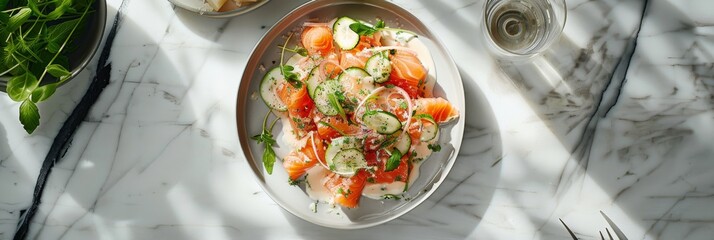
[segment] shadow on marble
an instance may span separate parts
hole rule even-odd
[[[563,35],[558,43],[541,57],[530,63],[518,63],[500,62],[499,67],[552,132],[572,155],[562,173],[554,193],[556,200],[566,195],[587,198],[588,194],[582,189],[603,190],[610,198],[607,207],[625,213],[612,220],[636,223],[624,228],[627,236],[658,236],[673,220],[660,220],[688,209],[674,209],[688,195],[699,195],[706,184],[683,179],[688,173],[676,173],[685,169],[693,169],[690,162],[705,156],[696,141],[697,131],[686,126],[689,117],[712,109],[712,102],[706,102],[713,92],[704,79],[712,78],[711,65],[697,64],[697,57],[712,59],[712,54],[695,41],[696,34],[657,39],[655,44],[647,43],[654,34],[669,34],[692,31],[696,23],[668,0],[649,4],[645,13],[643,3],[630,5],[626,12],[647,14],[632,60],[626,56],[628,45],[638,29],[628,29],[627,23],[612,20],[613,25],[598,30],[585,48],[577,46],[571,38],[576,36]],[[561,209],[546,219],[529,215],[534,223],[540,223],[540,230],[557,236],[563,228],[556,220]],[[680,67],[692,72],[694,80],[674,78]],[[680,58],[664,55],[656,57],[660,52],[671,53],[672,49],[685,52]],[[597,229],[573,229],[584,232],[584,236],[597,236]],[[700,90],[697,94],[680,94],[691,89]],[[709,167],[710,163],[697,163],[701,167]],[[601,7],[615,7],[600,3]],[[696,81],[684,84],[680,81]],[[674,25],[674,29],[665,29]]]
[[[418,1],[431,13],[435,15],[438,18],[456,18],[456,19],[448,22],[448,24],[444,24],[443,26],[459,38],[466,43],[482,42],[481,35],[481,29],[480,29],[482,14],[481,10],[484,0],[471,0],[451,1],[445,4],[443,1],[425,0]],[[458,14],[454,12],[467,8],[473,8],[477,5],[479,11],[467,14],[468,18],[462,14]],[[465,4],[455,9],[451,6],[457,2],[462,2]],[[469,30],[473,29],[473,26],[479,26],[476,32]],[[429,23],[425,22],[430,28]]]
[[[29,159],[19,159],[9,145],[9,140],[7,136],[7,132],[4,125],[0,124],[0,194],[0,223],[0,239],[9,239],[13,236],[14,230],[17,225],[21,211],[25,208],[27,203],[31,197],[31,191],[27,189],[34,183],[27,171],[27,166]]]
[[[301,237],[307,239],[328,239],[324,236],[340,236],[344,239],[412,239],[416,236],[425,239],[466,239],[475,231],[488,208],[491,202],[499,180],[502,165],[501,161],[503,151],[499,127],[490,104],[475,81],[462,72],[466,101],[466,120],[464,138],[458,157],[451,171],[444,182],[440,186],[425,202],[401,217],[384,224],[370,228],[357,230],[337,230],[314,225],[296,217],[286,211],[282,211]],[[395,233],[388,236],[376,234],[389,232]]]

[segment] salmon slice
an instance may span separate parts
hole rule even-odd
[[[355,67],[364,68],[367,61],[369,57],[364,54],[358,54],[350,52],[342,52],[340,55],[340,66],[344,69],[346,69],[350,67]]]
[[[344,207],[353,208],[357,207],[367,180],[369,173],[364,170],[359,170],[356,174],[351,177],[347,178],[334,173],[328,175],[324,185],[332,194],[334,199],[334,202]]]
[[[335,78],[341,73],[342,69],[339,62],[338,55],[333,53],[334,54],[329,54],[322,62],[320,66],[323,75],[328,77],[331,78]]]
[[[301,40],[303,47],[307,50],[310,55],[316,55],[325,56],[333,50],[333,38],[331,30],[325,26],[319,26],[317,27],[310,27],[303,30]]]
[[[426,87],[424,82],[427,72],[426,68],[422,64],[417,57],[417,56],[409,52],[403,51],[396,51],[396,53],[390,56],[392,69],[388,83],[400,87],[409,93],[412,98],[415,98],[419,96],[423,96]]]
[[[290,102],[290,98],[292,93],[292,87],[286,82],[283,83],[275,88],[275,90],[279,99],[284,103],[286,104]]]
[[[458,117],[459,115],[458,109],[455,108],[451,103],[444,99],[440,97],[436,98],[422,98],[414,100],[415,112],[416,115],[421,114],[427,114],[431,115],[434,119],[436,123],[440,124],[448,122]]]
[[[307,170],[312,167],[317,163],[317,160],[311,159],[304,154],[300,151],[293,151],[286,155],[283,159],[283,166],[288,174],[289,178],[294,181],[298,179],[303,175],[304,175]]]
[[[377,47],[382,45],[380,41],[382,35],[374,34],[371,36],[361,36],[357,46],[354,48],[348,51],[348,52],[355,53],[355,54],[366,49]]]
[[[318,161],[322,161],[324,164],[324,159],[325,151],[324,146],[318,136],[314,136],[315,140],[315,147],[313,148],[312,136],[306,136],[303,140],[305,141],[305,145],[298,149],[291,151],[288,155],[283,158],[283,166],[291,180],[296,180],[306,173],[306,171],[316,165]]]
[[[361,130],[358,126],[349,124],[340,117],[338,116],[327,116],[320,119],[322,123],[318,122],[317,125],[317,132],[320,137],[324,139],[331,139],[339,137],[344,133],[348,135],[356,134]]]
[[[312,117],[311,113],[313,112],[314,104],[307,91],[305,84],[304,84],[299,88],[295,88],[291,86],[287,86],[291,89],[289,99],[287,102],[288,115],[292,126],[298,136],[304,136],[308,132],[316,129],[315,125],[312,121]]]
[[[325,154],[326,150],[326,146],[323,144],[323,140],[316,134],[311,135],[313,136],[308,136],[305,147],[301,149],[301,152],[305,153],[308,157],[312,159],[316,159],[326,165]],[[314,141],[314,147],[313,144],[313,139]]]

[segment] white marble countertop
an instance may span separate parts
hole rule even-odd
[[[235,100],[240,77],[251,49],[272,24],[303,1],[275,0],[251,13],[228,19],[209,19],[174,8],[166,1],[109,0],[108,29],[122,2],[125,6],[108,62],[112,63],[111,81],[80,126],[63,158],[53,168],[36,215],[30,220],[28,239],[515,239],[572,239],[558,219],[562,219],[582,239],[601,239],[598,232],[610,227],[599,212],[604,211],[630,239],[711,239],[714,234],[714,71],[714,2],[707,0],[568,0],[568,17],[563,36],[538,65],[504,66],[488,55],[482,42],[480,20],[484,0],[414,1],[393,1],[414,13],[442,39],[461,70],[467,101],[466,133],[456,165],[440,188],[426,202],[404,216],[377,227],[350,231],[326,229],[301,220],[282,210],[260,189],[239,147],[235,124]],[[41,125],[33,135],[27,135],[18,122],[18,104],[0,93],[0,239],[12,239],[24,209],[29,208],[40,167],[56,134],[87,89],[97,67],[97,57],[86,71],[58,91],[51,100],[41,105]]]

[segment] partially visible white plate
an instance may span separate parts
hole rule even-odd
[[[462,141],[465,122],[465,105],[463,85],[456,65],[444,46],[416,17],[404,9],[390,2],[381,0],[320,0],[306,3],[288,14],[267,32],[254,49],[244,71],[238,91],[236,111],[237,128],[242,150],[259,183],[266,193],[279,205],[289,212],[307,221],[323,226],[342,229],[353,229],[369,227],[383,223],[403,215],[420,204],[430,196],[444,180],[454,163]],[[358,208],[352,209],[333,209],[324,205],[318,206],[317,212],[313,212],[310,206],[314,201],[308,197],[302,188],[289,185],[287,176],[280,162],[276,162],[272,175],[268,175],[263,166],[262,161],[264,147],[249,138],[260,133],[262,129],[262,119],[269,110],[257,94],[257,89],[266,70],[276,65],[280,52],[278,46],[284,45],[285,37],[292,31],[298,31],[306,20],[315,20],[326,21],[340,16],[350,16],[357,19],[371,20],[378,17],[384,20],[388,26],[395,26],[416,32],[421,40],[429,49],[435,69],[430,70],[437,81],[433,95],[445,98],[460,110],[460,118],[441,129],[440,143],[442,149],[423,162],[417,179],[405,194],[406,198],[401,200],[374,200],[363,197]],[[276,136],[276,140],[280,141],[280,127],[276,127],[273,132]],[[285,150],[278,141],[276,152],[280,153]],[[293,41],[289,46],[297,44],[297,40]]]
[[[231,17],[240,15],[251,11],[263,5],[270,0],[258,0],[257,2],[244,5],[232,10],[219,12],[220,11],[215,11],[207,4],[202,0],[167,0],[177,6],[187,10],[193,12],[206,16],[211,17]]]

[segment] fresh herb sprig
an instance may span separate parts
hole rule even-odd
[[[417,35],[415,32],[403,29],[395,28],[388,28],[383,20],[379,19],[378,18],[374,26],[361,22],[357,22],[350,24],[349,28],[354,32],[361,36],[371,36],[375,33],[382,30],[397,30],[397,33],[407,33],[416,37]]]
[[[263,144],[265,148],[264,149],[262,160],[265,168],[268,174],[272,174],[274,164],[276,160],[276,155],[274,151],[273,146],[276,142],[273,137],[272,132],[274,126],[279,118],[274,119],[268,128],[267,125],[268,119],[272,112],[269,111],[264,118],[262,126],[262,131],[261,133],[251,137],[251,139]]]
[[[298,54],[304,57],[308,56],[308,52],[305,48],[297,46],[296,46],[292,48],[287,48],[284,46],[279,47],[284,51],[286,51]]]
[[[284,52],[289,49],[284,47],[285,45],[286,47],[293,34],[291,33],[287,38],[283,47],[281,47],[280,65],[280,69],[281,73],[287,82],[290,83],[293,87],[297,88],[301,88],[302,86],[302,82],[301,82],[297,73],[293,72],[294,68],[293,66],[284,64]]]
[[[0,29],[0,77],[9,79],[5,90],[13,101],[20,102],[19,119],[24,129],[31,134],[40,124],[40,115],[37,104],[48,99],[55,92],[57,87],[69,79],[72,73],[68,70],[69,64],[67,55],[70,50],[67,45],[76,38],[76,34],[86,22],[86,17],[91,11],[92,3],[96,0],[55,0],[51,1],[41,0],[0,0],[0,25],[5,26]],[[48,75],[59,80],[52,83],[41,85]]]
[[[328,101],[331,106],[335,109],[337,110],[339,116],[345,121],[351,124],[351,120],[347,117],[346,113],[343,108],[338,96],[334,93],[330,93],[329,95],[328,93]]]
[[[388,159],[385,165],[385,172],[388,172],[393,170],[397,168],[400,164],[402,156],[402,153],[396,148],[392,150],[391,155]]]
[[[372,35],[376,32],[380,30],[385,28],[385,24],[383,20],[379,19],[378,19],[375,25],[373,26],[368,25],[359,21],[354,23],[350,24],[349,28],[356,33],[361,36],[370,36]]]

